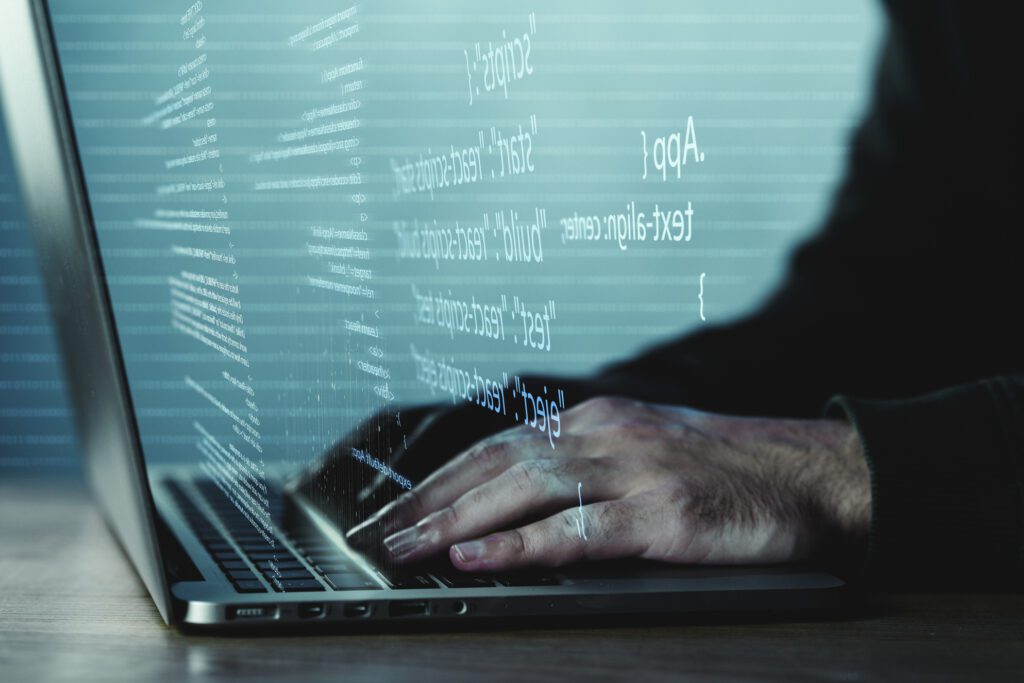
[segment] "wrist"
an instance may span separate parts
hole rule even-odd
[[[849,422],[841,420],[820,420],[817,424],[821,448],[809,454],[813,461],[807,466],[810,475],[808,493],[817,516],[816,525],[819,529],[815,553],[828,564],[847,569],[855,568],[862,563],[866,553],[871,517],[871,486],[870,473],[860,437]]]

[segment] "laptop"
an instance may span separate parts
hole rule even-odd
[[[686,567],[637,562],[610,562],[500,575],[459,573],[443,560],[409,568],[346,542],[346,531],[387,500],[415,485],[431,464],[401,456],[416,428],[416,405],[445,404],[468,413],[467,425],[542,424],[553,449],[558,445],[557,413],[573,403],[562,386],[528,386],[518,369],[536,362],[550,369],[587,354],[600,335],[572,332],[574,311],[594,309],[600,286],[568,272],[571,248],[607,247],[615,257],[638,245],[636,200],[614,221],[583,205],[603,203],[609,169],[622,169],[625,189],[675,190],[692,125],[682,110],[674,130],[650,112],[660,131],[603,129],[601,121],[649,106],[621,95],[632,87],[651,92],[660,71],[629,57],[636,22],[612,22],[622,4],[569,3],[556,15],[524,8],[483,9],[476,3],[394,2],[381,7],[327,1],[284,7],[275,2],[160,3],[9,0],[0,23],[0,87],[13,153],[56,323],[86,471],[99,508],[167,623],[198,628],[274,627],[595,615],[819,609],[836,604],[845,582],[813,567]],[[626,54],[615,69],[592,69],[582,54],[557,52],[570,43]],[[669,22],[646,22],[649,38],[671,39]],[[646,16],[672,12],[672,3],[651,2]],[[455,426],[451,446],[467,437]]]

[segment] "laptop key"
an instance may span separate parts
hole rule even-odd
[[[266,588],[258,580],[242,580],[234,583],[236,590],[241,593],[259,593],[266,592]]]
[[[450,588],[487,588],[496,586],[494,580],[490,577],[485,575],[463,574],[438,574],[437,578]]]
[[[380,589],[379,584],[364,574],[358,573],[327,573],[324,578],[333,586],[335,590],[375,590]]]
[[[280,582],[284,591],[289,592],[312,591],[322,591],[326,589],[318,582],[312,579],[285,579]]]
[[[405,575],[401,576],[390,578],[393,588],[398,589],[438,589],[437,584],[429,576],[421,575]]]
[[[341,562],[330,562],[328,563],[317,563],[316,566],[317,571],[322,574],[327,573],[358,573],[353,564]]]
[[[284,562],[287,561],[295,561],[294,556],[287,552],[269,552],[261,551],[259,552],[248,552],[246,553],[249,558],[254,561],[267,561],[267,560]]]
[[[300,544],[296,544],[296,549],[299,554],[310,557],[339,557],[344,553],[336,547],[316,547],[304,546]]]
[[[251,546],[265,548],[269,550],[280,550],[284,548],[282,542],[278,539],[272,538],[273,543],[261,536],[249,536],[245,534],[234,534],[231,539],[244,547]]]
[[[337,564],[345,564],[347,560],[346,557],[337,553],[326,554],[305,555],[305,559],[312,564],[332,565]]]
[[[247,553],[256,552],[281,552],[268,544],[264,541],[250,541],[246,542],[239,542],[239,546]]]
[[[553,575],[537,574],[515,574],[517,575],[502,576],[498,577],[498,581],[506,586],[513,587],[540,586],[552,586],[560,584],[559,580]]]
[[[244,581],[242,580],[256,581],[257,579],[256,575],[252,572],[246,569],[247,570],[228,570],[227,575],[234,581]]]
[[[231,560],[227,561],[219,562],[219,566],[223,569],[228,570],[247,570],[249,567],[244,561],[240,560]]]
[[[324,545],[324,541],[323,537],[317,536],[291,535],[287,537],[296,545],[303,548],[312,548]]]
[[[256,542],[261,542],[265,544],[266,540],[260,534],[240,533],[233,536],[233,540],[242,544]]]
[[[275,576],[281,580],[288,579],[292,580],[297,579],[312,579],[314,578],[312,574],[305,570],[282,570],[276,573],[272,570],[268,569],[263,572],[266,577]]]
[[[273,571],[273,567],[271,565],[275,566],[279,571],[294,570],[302,570],[306,568],[301,563],[292,560],[280,561],[276,562],[272,560],[261,560],[254,562],[261,571]]]
[[[227,561],[240,560],[239,555],[232,550],[226,550],[224,551],[214,551],[211,553],[215,560],[222,561]]]
[[[210,543],[204,543],[204,545],[209,552],[234,552],[233,547],[229,544],[225,542],[214,542]]]

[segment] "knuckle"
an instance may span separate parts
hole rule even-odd
[[[534,561],[536,554],[536,546],[531,543],[528,535],[518,528],[514,528],[507,533],[506,541],[509,549],[510,554],[514,557],[520,557],[527,561]]]
[[[413,488],[400,495],[396,500],[396,507],[400,512],[415,516],[421,514],[424,509],[421,495],[417,489]]]
[[[483,484],[473,488],[461,496],[452,504],[463,517],[470,511],[476,511],[486,509],[493,501],[493,496],[489,490],[489,486]]]
[[[535,460],[521,462],[513,466],[509,471],[509,477],[513,485],[521,491],[528,492],[536,490],[542,480],[545,467],[543,463]]]
[[[615,503],[611,503],[600,506],[592,506],[587,509],[587,515],[586,519],[588,532],[591,536],[599,535],[605,539],[614,537],[619,528],[626,522],[625,516]],[[566,511],[570,523],[575,531],[575,521],[579,514],[574,518],[570,509]]]
[[[640,402],[630,399],[614,396],[598,396],[587,400],[579,404],[566,413],[567,418],[578,419],[586,423],[604,426],[613,425],[625,420],[638,413],[644,405]]]
[[[656,410],[642,404],[641,406],[622,412],[619,424],[631,434],[638,436],[655,436],[664,438],[671,433],[669,425]]]
[[[589,399],[578,405],[578,411],[600,416],[610,414],[616,411],[622,404],[624,400],[618,397],[606,396],[597,396]]]
[[[455,529],[458,527],[461,517],[460,513],[455,505],[448,505],[430,517],[430,525],[434,528],[444,531]]]
[[[562,511],[557,515],[555,527],[559,534],[563,535],[567,538],[577,537],[579,534],[578,527],[579,517],[579,511],[573,507]]]
[[[484,441],[471,448],[464,457],[466,465],[485,470],[489,470],[500,465],[508,462],[511,451],[506,441]]]
[[[593,510],[589,511],[586,520],[581,522],[580,513],[575,509],[567,509],[558,514],[552,529],[552,542],[562,546],[570,545],[578,548],[581,554],[578,559],[589,559],[593,550],[597,547],[598,538],[596,533],[602,526],[593,514]],[[581,543],[585,532],[587,536],[587,542]]]

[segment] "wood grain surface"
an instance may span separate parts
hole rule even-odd
[[[80,483],[36,475],[19,477],[0,469],[0,681],[181,681],[188,680],[405,681],[511,681],[630,680],[748,681],[1024,680],[1024,595],[977,594],[866,595],[851,612],[809,620],[747,619],[679,619],[499,624],[454,630],[434,626],[375,632],[295,633],[280,635],[208,635],[184,633],[164,625],[150,599],[102,523]]]

